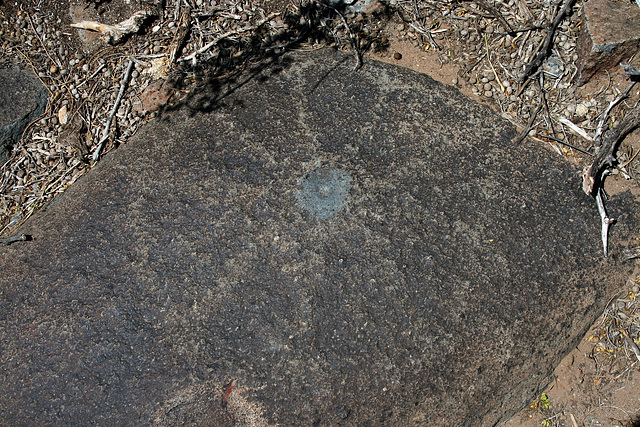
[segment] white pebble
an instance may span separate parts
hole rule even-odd
[[[587,106],[585,104],[581,103],[576,106],[575,111],[577,115],[582,117],[586,116],[589,110]]]

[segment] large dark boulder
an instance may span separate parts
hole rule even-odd
[[[353,58],[330,51],[287,56],[214,87],[145,128],[128,144],[110,155],[54,203],[22,227],[35,240],[15,243],[0,252],[0,416],[7,424],[200,425],[410,425],[493,425],[521,408],[543,388],[555,364],[580,339],[629,269],[618,260],[621,244],[635,218],[624,214],[611,234],[611,257],[602,257],[598,214],[593,202],[581,192],[577,172],[551,152],[531,142],[514,143],[515,129],[492,111],[423,75],[390,65],[369,61],[361,71],[352,71]],[[609,204],[633,213],[628,200],[618,197]]]
[[[44,113],[47,103],[47,92],[34,73],[16,64],[6,63],[0,63],[0,165],[7,160],[14,145],[19,142],[23,132],[27,125]]]

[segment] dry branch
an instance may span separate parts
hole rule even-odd
[[[190,31],[191,17],[190,13],[192,8],[186,6],[182,11],[179,20],[178,26],[178,30],[175,35],[170,45],[169,52],[169,64],[174,64],[179,56],[182,49],[185,41],[188,36]]]
[[[547,31],[547,35],[544,42],[538,50],[534,58],[527,66],[525,70],[518,80],[520,84],[524,83],[527,78],[536,70],[539,68],[550,53],[556,31],[558,27],[571,8],[575,0],[564,0],[561,7]]]
[[[138,32],[145,20],[153,14],[150,11],[142,10],[135,13],[129,18],[126,20],[114,25],[104,24],[93,21],[82,21],[71,25],[71,27],[94,31],[101,33],[101,38],[106,42],[110,44],[118,44],[128,35]]]
[[[601,184],[603,172],[614,165],[616,161],[615,153],[619,145],[628,134],[640,126],[640,109],[635,109],[630,111],[616,128],[610,129],[602,134],[602,144],[598,149],[592,164],[584,170],[582,177],[583,181],[583,190],[586,194],[593,195],[596,190]],[[622,96],[629,91],[635,82],[633,82]]]
[[[0,240],[0,244],[5,245],[9,245],[16,242],[21,241],[25,241],[30,240],[30,236],[23,234],[18,234],[20,235],[16,235],[1,239]]]
[[[98,160],[102,149],[109,135],[109,130],[114,117],[119,107],[120,103],[128,85],[131,78],[132,73],[135,62],[133,58],[130,60],[121,85],[120,90],[114,104],[107,122],[104,128],[102,133],[101,138],[95,151],[93,155],[92,159],[95,163]]]
[[[180,59],[179,61],[191,61],[195,64],[197,56],[207,51],[224,39],[243,33],[255,30],[257,29],[269,21],[280,15],[280,13],[271,13],[266,17],[258,22],[254,25],[230,31],[219,36],[201,48],[197,50],[189,55],[185,57]]]

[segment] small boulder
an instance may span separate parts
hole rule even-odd
[[[576,81],[577,85],[583,85],[594,76],[616,67],[620,62],[629,60],[640,48],[640,9],[635,4],[606,0],[590,0],[584,4],[582,32],[579,36],[576,49],[578,56],[577,64],[578,70]]]
[[[5,63],[0,65],[0,114],[0,165],[8,159],[13,145],[20,141],[21,136],[27,125],[38,118],[45,110],[47,102],[47,94],[46,90],[36,77],[33,72],[15,64]]]

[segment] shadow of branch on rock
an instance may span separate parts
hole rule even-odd
[[[294,50],[305,49],[313,50],[328,47],[351,49],[358,59],[361,51],[367,50],[374,44],[377,34],[365,34],[361,31],[365,21],[348,23],[344,18],[343,12],[348,5],[342,2],[327,3],[313,0],[283,12],[279,22],[280,30],[274,33],[266,28],[267,22],[257,26],[244,37],[222,39],[217,45],[194,61],[181,61],[178,69],[169,77],[175,82],[178,90],[183,89],[180,84],[186,76],[193,76],[197,83],[182,100],[172,105],[167,105],[161,113],[171,112],[180,109],[188,109],[190,115],[199,112],[207,113],[215,110],[224,98],[260,74],[264,78],[263,71],[269,68],[271,74],[276,74],[287,69],[291,64],[289,59],[283,57],[284,53]],[[392,11],[385,9],[376,19],[391,17]],[[242,81],[237,80],[242,73]],[[352,37],[348,40],[347,33]]]

